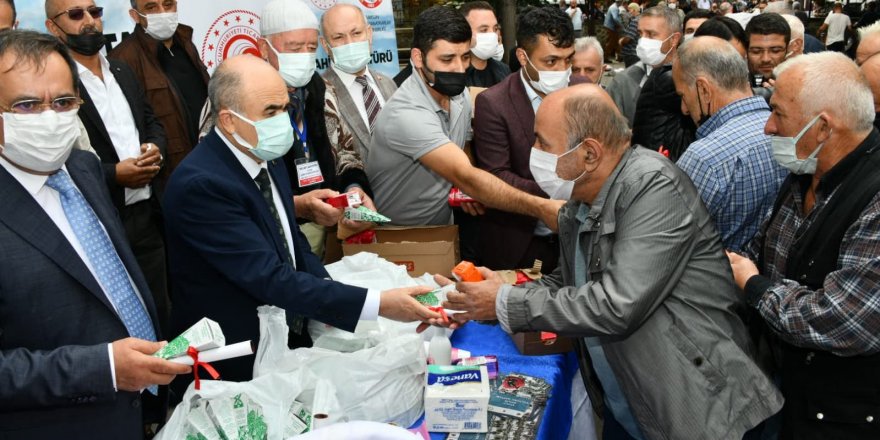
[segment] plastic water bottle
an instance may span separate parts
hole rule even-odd
[[[452,346],[444,328],[440,327],[435,327],[435,331],[429,343],[429,362],[435,365],[442,365],[446,366],[451,365],[451,356]]]

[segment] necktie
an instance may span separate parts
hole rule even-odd
[[[355,81],[362,86],[362,91],[366,112],[368,117],[370,133],[372,133],[378,114],[381,109],[378,99],[375,93],[368,83],[366,76],[356,76]]]
[[[295,266],[288,244],[279,213],[275,204],[269,175],[267,169],[263,168],[254,179],[258,185],[261,193],[268,206],[270,212],[273,216],[278,233],[283,245],[288,262],[291,266]],[[290,324],[291,330],[298,334],[302,332],[303,320],[302,316],[295,315]]]
[[[75,186],[69,175],[64,170],[60,170],[48,178],[46,185],[60,193],[63,210],[74,233],[84,250],[101,284],[127,329],[130,336],[151,341],[156,341],[154,328],[147,312],[131,283],[125,268],[111,241],[103,229],[96,215],[83,196]],[[147,388],[156,395],[157,386]]]

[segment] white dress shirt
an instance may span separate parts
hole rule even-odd
[[[368,115],[365,106],[363,91],[363,85],[356,83],[356,76],[342,71],[333,64],[332,68],[342,81],[346,87],[369,132],[370,125]],[[385,100],[375,80],[372,76],[369,68],[366,68],[364,76],[366,76],[369,87],[371,87],[381,107],[385,107]]]
[[[523,68],[520,75],[523,86],[530,101],[533,110],[536,114],[539,107],[543,100],[531,86],[525,76],[525,69]],[[535,227],[534,235],[544,237],[552,235],[553,231],[541,220],[538,220]]]
[[[215,131],[227,146],[252,180],[256,178],[261,169],[266,169],[268,173],[268,163],[264,161],[258,162],[253,159],[242,152],[228,140],[224,134],[215,126]],[[291,258],[294,263],[294,268],[296,268],[296,258],[294,252],[294,244],[292,238],[292,232],[289,219],[286,212],[274,179],[270,178],[270,182],[275,206],[280,218]],[[360,320],[376,320],[378,316],[380,299],[380,291],[373,289],[368,289],[366,300],[359,317]],[[254,184],[259,190],[259,186],[255,180]]]
[[[69,222],[62,206],[60,193],[46,185],[49,176],[31,174],[19,169],[0,155],[0,165],[18,181],[46,213],[70,244],[104,292],[108,301],[116,311],[117,307],[112,296],[106,294],[106,289],[97,275],[92,264]],[[111,378],[115,390],[116,382],[115,365],[113,359],[112,342],[108,346],[108,353],[111,370]],[[141,295],[126,268],[129,282],[142,304],[144,304]],[[106,234],[106,229],[99,219],[99,223]],[[67,171],[66,166],[62,166],[62,170]]]
[[[103,81],[84,66],[77,62],[79,76],[89,95],[91,101],[95,106],[103,122],[120,161],[132,158],[136,158],[141,155],[139,134],[128,102],[125,96],[110,69],[109,63],[103,54],[98,54],[102,69]],[[152,190],[148,185],[138,189],[125,188],[125,202],[126,206],[149,199]]]

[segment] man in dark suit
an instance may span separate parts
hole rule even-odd
[[[122,219],[126,234],[141,268],[145,274],[159,312],[160,326],[167,330],[170,303],[168,299],[164,240],[162,236],[159,202],[152,183],[160,169],[166,146],[164,130],[146,100],[140,84],[128,66],[119,61],[110,61],[98,51],[104,46],[101,17],[103,12],[92,0],[49,0],[46,5],[47,18],[45,27],[69,47],[78,69],[81,95],[84,101],[79,115],[88,133],[93,147],[101,160],[105,178],[113,201]]]
[[[536,111],[546,93],[539,79],[546,74],[538,71],[564,71],[570,68],[574,49],[573,30],[569,19],[563,14],[541,9],[533,9],[520,16],[517,31],[518,48],[516,54],[525,68],[478,95],[476,99],[474,123],[474,154],[478,166],[492,173],[512,186],[536,196],[545,197],[549,196],[537,184],[530,170],[529,163],[535,137],[533,128]],[[558,252],[557,236],[534,217],[513,214],[496,210],[488,210],[481,220],[478,249],[479,261],[486,266],[498,269],[531,267],[535,259],[541,259],[543,273],[551,273],[557,264]],[[561,86],[568,86],[567,77]]]
[[[93,154],[71,149],[78,135],[76,66],[64,47],[56,38],[28,31],[7,31],[0,34],[0,139],[0,256],[0,438],[43,439],[143,438],[148,407],[154,409],[161,424],[167,411],[152,385],[169,383],[175,374],[188,372],[191,368],[150,356],[160,348],[157,315],[147,284],[126,239],[122,224],[111,203],[99,163]]]
[[[209,97],[215,116],[215,127],[180,165],[170,180],[164,199],[174,305],[172,321],[175,331],[184,330],[205,315],[219,323],[228,341],[259,340],[259,328],[256,308],[266,303],[286,309],[293,347],[310,346],[305,317],[353,332],[358,320],[375,320],[377,315],[404,321],[430,321],[441,317],[422,306],[410,296],[431,290],[425,287],[397,289],[382,292],[349,286],[332,281],[296,224],[294,201],[286,168],[281,158],[291,148],[293,135],[286,110],[289,101],[286,84],[272,66],[256,57],[244,55],[228,59],[216,70],[209,84]],[[225,360],[221,373],[226,380],[243,381],[252,378],[253,358]]]

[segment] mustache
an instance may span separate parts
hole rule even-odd
[[[81,29],[80,33],[81,35],[98,33],[99,35],[103,32],[96,27],[97,26],[91,25],[87,25]]]

